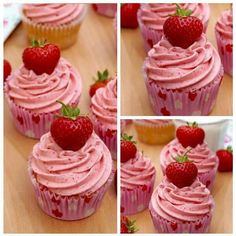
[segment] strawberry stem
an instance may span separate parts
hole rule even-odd
[[[228,152],[233,153],[233,149],[231,145],[228,145],[226,149]]]
[[[125,133],[121,135],[122,140],[129,141],[133,143],[137,143],[136,142],[132,140],[133,136],[129,136],[129,135]]]
[[[190,162],[188,158],[188,155],[187,155],[192,149],[191,148],[187,150],[186,151],[183,155],[179,156],[178,156],[175,158],[176,162],[180,163],[189,162]]]
[[[56,102],[60,103],[62,106],[61,111],[61,115],[64,117],[69,118],[73,120],[77,120],[76,119],[80,114],[80,109],[78,108],[74,108],[68,105],[66,105],[61,101],[57,100]]]
[[[104,81],[108,80],[109,73],[107,69],[106,68],[103,72],[97,71],[97,78],[95,80],[96,83],[100,82],[104,82]]]
[[[46,44],[46,40],[40,41],[42,40],[37,40],[33,39],[31,43],[31,46],[34,47],[42,47]]]
[[[186,17],[191,15],[192,13],[193,12],[189,9],[185,9],[181,8],[182,7],[178,4],[176,4],[176,10],[175,14],[171,15],[173,16],[177,16]]]
[[[195,120],[193,123],[189,122],[187,122],[187,126],[189,126],[193,128],[197,128],[198,126],[198,124]]]

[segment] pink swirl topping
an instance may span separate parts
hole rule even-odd
[[[92,96],[91,103],[91,110],[93,114],[100,123],[108,129],[113,130],[117,130],[117,79],[115,78],[108,82],[108,84],[103,88],[98,89],[93,97]]]
[[[35,175],[38,182],[53,192],[64,196],[68,196],[90,192],[94,192],[96,191],[105,184],[111,173],[112,169],[112,159],[109,151],[105,145],[97,135],[93,133],[84,146],[78,151],[72,151],[64,150],[55,143],[50,133],[47,133],[41,137],[40,141],[33,148],[31,162],[31,167]]]
[[[133,123],[141,124],[156,125],[160,126],[162,125],[166,125],[173,124],[173,121],[169,119],[161,120],[163,119],[157,120],[159,119],[137,119],[133,121],[135,122]]]
[[[222,70],[221,61],[218,53],[211,43],[207,41],[205,34],[202,34],[198,41],[192,44],[189,48],[185,49],[178,47],[173,47],[164,36],[149,52],[148,56],[145,61],[144,68],[147,73],[148,78],[156,82],[160,87],[168,89],[196,90],[205,86],[212,82],[219,76],[219,72]]]
[[[165,176],[160,184],[153,193],[151,199],[151,203],[154,210],[159,216],[169,221],[178,222],[186,221],[190,222],[192,221],[196,221],[200,219],[209,213],[213,212],[214,205],[214,201],[211,195],[209,190],[197,179],[191,186],[180,188],[177,187],[173,184],[168,181]]]
[[[82,84],[80,76],[76,70],[64,59],[61,58],[58,63],[53,73],[49,75],[45,73],[41,75],[37,75],[31,70],[26,69],[23,65],[13,73],[7,81],[6,86],[6,92],[10,98],[18,105],[22,107],[38,113],[44,113],[56,111],[60,109],[61,105],[55,102],[58,100],[63,101],[66,105],[77,101],[81,93],[82,89]]]
[[[80,18],[84,15],[85,11],[85,8],[83,4],[24,4],[23,7],[23,12],[25,16],[33,22],[36,23],[51,25],[59,25],[71,23],[71,22],[80,20]]]
[[[233,19],[232,10],[227,10],[223,12],[220,17],[217,21],[216,26],[216,31],[223,37],[231,42],[232,42],[233,34]]]
[[[136,157],[124,163],[121,163],[121,168],[120,172],[121,178],[121,188],[132,189],[136,187],[145,185],[151,181],[154,176],[155,179],[155,174],[156,172],[154,167],[150,160],[150,159],[145,158],[141,152],[137,152]]]
[[[207,144],[203,143],[204,144],[198,145],[194,148],[192,148],[190,152],[188,154],[189,160],[194,162],[198,169],[198,174],[206,173],[215,168],[218,164],[217,158],[214,152],[210,150]],[[175,162],[175,158],[178,156],[183,155],[186,151],[190,149],[190,147],[186,148],[185,148],[181,145],[177,139],[175,139],[172,141],[163,148],[161,152],[160,157],[161,166],[165,168],[166,170],[167,165],[171,163],[171,162]]]
[[[170,15],[175,13],[176,9],[176,5],[174,4],[166,4],[160,3],[158,4],[143,4],[141,5],[140,14],[141,19],[143,23],[144,24],[150,28],[156,30],[163,30],[163,25],[166,20],[169,16]],[[192,16],[198,17],[201,21],[202,21],[203,25],[207,24],[209,17],[209,6],[208,4],[200,3],[186,3],[184,4],[180,4],[181,8],[188,9],[192,10]]]

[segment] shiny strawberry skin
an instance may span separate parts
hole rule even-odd
[[[128,3],[126,4],[122,4],[121,7],[121,27],[126,28],[137,28],[138,26],[137,16],[137,12],[140,7],[140,4],[132,4]]]
[[[54,140],[62,149],[76,151],[83,147],[91,135],[93,131],[93,127],[92,123],[88,117],[84,116],[80,116],[75,119],[75,120],[65,117],[60,117],[54,120],[51,126],[51,134]]]
[[[163,30],[166,37],[170,43],[174,46],[182,47],[182,48],[186,49],[196,41],[198,40],[198,39],[201,35],[203,31],[203,25],[201,21],[201,20],[196,17],[192,16],[184,16],[186,17],[178,16],[170,16],[165,22],[163,26]]]
[[[56,45],[52,44],[45,44],[47,45],[26,48],[23,53],[23,62],[25,66],[28,70],[32,70],[38,75],[40,75],[44,73],[51,74],[54,70],[60,58],[60,50]]]
[[[101,82],[97,82],[90,86],[89,94],[91,98],[92,97],[93,97],[96,92],[99,88],[101,88],[105,87],[110,80],[108,80]]]
[[[223,150],[219,150],[216,152],[217,158],[218,156],[219,162],[218,171],[222,172],[226,172],[234,170],[233,169],[233,156],[232,152],[230,152],[226,150],[222,149]]]
[[[8,61],[4,59],[4,82],[11,73],[12,69],[10,64],[9,61]]]
[[[135,158],[137,150],[137,149],[134,143],[130,141],[122,140],[121,141],[121,163],[126,162],[131,159]]]

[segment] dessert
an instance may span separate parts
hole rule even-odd
[[[106,86],[98,89],[95,93],[91,99],[91,119],[94,125],[94,130],[104,142],[112,153],[112,157],[116,160],[117,140],[117,79],[115,78],[109,81]]]
[[[112,162],[111,155],[108,149],[101,139],[94,133],[92,123],[88,117],[79,115],[80,112],[78,108],[73,109],[63,104],[62,115],[55,119],[52,124],[50,132],[43,135],[38,143],[34,146],[28,162],[28,168],[31,181],[33,185],[38,203],[42,210],[50,216],[63,220],[78,220],[89,216],[95,212],[99,206],[105,193],[110,185],[112,181],[114,173],[112,169]]]
[[[129,28],[134,29],[138,27],[137,14],[139,7],[140,9],[140,4],[136,4],[126,3],[121,5],[121,27],[124,28]]]
[[[11,74],[12,70],[11,65],[9,62],[9,60],[8,62],[5,58],[4,61],[4,81],[6,81],[7,77]]]
[[[137,213],[147,208],[151,197],[155,180],[156,172],[154,167],[151,162],[148,158],[144,157],[143,153],[137,150],[135,145],[132,141],[132,137],[126,136],[128,135],[123,135],[123,139],[121,142],[121,165],[120,176],[121,198],[121,215],[129,215]]]
[[[38,39],[41,40],[46,40],[49,42],[59,45],[61,49],[67,48],[71,46],[75,43],[77,39],[77,35],[80,28],[82,22],[86,14],[87,9],[85,4],[24,4],[22,11],[22,19],[24,27],[30,40]]]
[[[227,10],[223,12],[217,21],[215,28],[216,40],[217,41],[218,51],[221,58],[222,63],[224,67],[224,71],[230,75],[232,76],[233,60],[233,17],[232,8],[231,10]]]
[[[139,140],[144,143],[156,145],[157,144],[165,144],[167,143],[174,138],[175,134],[175,126],[172,120],[166,120],[168,119],[162,120],[156,120],[158,119],[152,120],[154,119],[150,120],[144,119],[146,120],[141,119],[137,119],[133,121],[138,137]]]
[[[51,44],[41,45],[38,44],[32,47],[26,48],[23,54],[23,59],[24,63],[8,77],[5,83],[5,93],[15,126],[19,132],[26,136],[39,139],[44,133],[48,132],[51,123],[61,106],[56,100],[62,100],[67,104],[78,104],[82,89],[82,83],[80,75],[74,67],[66,60],[60,57],[59,50],[56,45]]]
[[[233,170],[233,150],[231,146],[229,146],[225,149],[221,149],[217,150],[216,154],[219,160],[219,162],[218,171],[223,172],[229,172]]]
[[[120,232],[123,233],[136,233],[134,232],[138,231],[135,225],[135,222],[137,221],[133,220],[133,221],[129,219],[129,218],[125,216],[121,216],[120,228]]]
[[[115,16],[117,9],[117,4],[104,4],[98,3],[100,4],[92,4],[93,9],[99,14],[104,16],[113,18]]]
[[[176,12],[176,4],[166,4],[161,3],[157,4],[141,4],[141,8],[138,12],[138,19],[139,25],[144,41],[144,45],[147,52],[157,43],[160,41],[163,35],[163,27],[164,23],[168,17]],[[203,24],[203,29],[205,33],[206,31],[209,17],[210,13],[209,5],[204,3],[180,3],[181,8],[190,10],[192,12],[192,16],[196,16],[201,20]]]

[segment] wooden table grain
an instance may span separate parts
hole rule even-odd
[[[212,194],[215,201],[215,208],[211,224],[209,229],[209,233],[232,233],[232,223],[233,215],[232,217],[233,199],[233,188],[232,190],[233,183],[232,172],[227,172],[223,173],[217,172],[216,178],[213,189]],[[159,159],[160,152],[163,147],[162,145],[148,145],[138,141],[137,135],[132,123],[125,128],[124,132],[130,135],[133,135],[135,140],[137,141],[138,150],[143,151],[146,157],[150,158],[156,169],[156,178],[155,187],[160,183],[163,176],[160,165],[160,157]],[[144,210],[144,211],[134,215],[128,216],[132,220],[136,220],[137,228],[140,230],[136,233],[155,233],[155,231],[151,217],[148,209]]]
[[[34,197],[34,193],[27,172],[27,159],[31,151],[33,146],[37,141],[32,139],[26,138],[16,131],[11,121],[7,104],[5,104],[4,111],[4,232],[11,233],[116,233],[116,194],[112,185],[107,192],[99,209],[91,216],[85,219],[71,222],[58,220],[47,216],[39,207]],[[97,70],[109,69],[111,75],[115,75],[116,71],[116,42],[112,19],[101,16],[97,14],[89,8],[88,13],[81,27],[78,37],[77,43],[69,49],[62,51],[62,56],[66,58],[74,66],[78,69],[81,75],[83,83],[83,90],[80,105],[82,113],[88,113],[89,109],[90,99],[88,95],[89,86],[93,81],[92,77],[96,75]],[[4,48],[4,58],[8,59],[12,64],[13,70],[19,67],[22,62],[21,58],[23,50],[28,44],[22,24],[17,29],[5,43]]]
[[[137,115],[144,116],[148,115],[150,116],[155,115],[151,108],[142,73],[142,65],[146,55],[144,48],[142,36],[139,29],[122,29],[121,32],[121,115],[126,115],[130,116],[134,115],[139,116]],[[232,115],[232,79],[229,75],[225,74],[219,92],[216,102],[216,104],[213,110],[210,115],[226,115],[224,116]],[[214,31],[215,24],[217,19],[220,15],[223,10],[230,8],[230,4],[210,4],[210,17],[208,26],[207,31],[207,36],[210,42],[216,47],[216,43]]]

